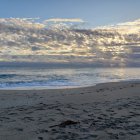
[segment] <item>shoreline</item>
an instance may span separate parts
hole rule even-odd
[[[98,84],[94,86],[78,88],[56,89],[29,90],[0,90],[0,140],[10,140],[12,139],[17,140],[57,140],[74,140],[72,139],[81,140],[94,140],[116,140],[118,139],[123,140],[127,139],[134,140],[139,140],[140,134],[140,81],[128,81],[126,82],[116,82],[104,83]]]
[[[6,88],[0,88],[0,91],[32,91],[34,90],[36,91],[47,90],[45,91],[50,90],[64,90],[62,89],[66,90],[65,89],[69,90],[76,89],[87,88],[91,88],[101,85],[113,84],[120,83],[140,83],[140,79],[136,79],[138,80],[124,80],[109,82],[97,83],[93,85],[79,86],[67,86],[55,87],[55,88],[52,86],[48,87],[44,86],[30,86],[20,87]],[[51,87],[53,88],[50,88]]]

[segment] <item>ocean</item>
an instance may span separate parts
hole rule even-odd
[[[118,81],[139,81],[140,79],[140,68],[57,68],[50,69],[45,67],[38,68],[40,67],[34,68],[36,67],[1,67],[0,70],[0,89],[52,89],[63,88],[82,87],[95,85],[99,83],[113,82]]]

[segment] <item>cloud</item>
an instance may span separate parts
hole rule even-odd
[[[59,28],[61,27],[65,27],[65,22],[83,23],[84,21],[80,19],[59,19],[61,18],[53,19],[48,19],[46,23],[52,22],[56,22],[57,28],[53,28],[49,29],[44,22],[38,22],[38,19],[30,18],[12,18],[6,19],[2,18],[4,19],[0,19],[0,59],[7,61],[20,61],[55,62],[71,62],[76,63],[81,62],[94,63],[98,62],[103,63],[111,63],[109,64],[116,63],[114,64],[133,62],[139,63],[140,57],[140,37],[139,26],[140,20],[113,25],[95,28],[94,30],[90,29],[68,28]]]
[[[84,24],[82,24],[86,22],[85,21],[79,18],[51,18],[53,19],[48,19],[44,21],[43,20],[43,24],[47,27],[45,28],[54,29],[60,29],[58,30],[65,29],[70,29],[79,28],[83,27]]]
[[[35,21],[39,19],[40,18],[0,18],[0,24],[6,26],[13,27],[18,28],[16,27],[21,28],[43,28],[46,26],[43,24]]]
[[[44,21],[45,23],[50,22],[72,22],[82,23],[86,22],[79,18],[51,18],[53,19],[48,19]]]
[[[133,21],[127,22],[125,22],[112,25],[104,26],[97,27],[94,29],[92,30],[102,30],[111,31],[115,32],[116,31],[120,33],[121,34],[139,34],[140,32],[140,19],[138,19]]]
[[[126,22],[117,24],[119,26],[140,26],[140,19],[138,19],[130,22]]]

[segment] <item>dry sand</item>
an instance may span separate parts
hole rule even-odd
[[[44,90],[20,90],[14,91],[10,90],[0,91],[0,140],[114,140],[118,139],[123,140],[140,140],[140,82],[119,82],[117,83],[112,83],[100,84],[96,86],[91,87],[70,89]]]

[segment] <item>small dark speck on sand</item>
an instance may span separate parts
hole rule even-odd
[[[39,140],[43,140],[43,137],[38,137]]]
[[[65,121],[57,125],[51,126],[50,127],[50,128],[58,126],[61,127],[66,127],[66,126],[78,124],[80,122],[70,121],[72,120],[69,120]]]

